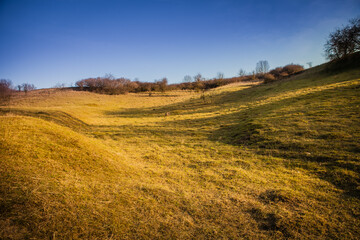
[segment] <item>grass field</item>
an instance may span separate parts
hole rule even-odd
[[[360,58],[357,54],[349,64],[319,66],[287,79],[268,84],[234,84],[202,93],[180,91],[152,94],[130,94],[113,96],[59,89],[41,90],[15,95],[8,106],[1,106],[0,112],[0,239],[288,239],[360,239],[360,95]]]

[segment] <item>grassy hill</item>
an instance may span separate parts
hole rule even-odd
[[[209,91],[204,94],[188,91],[176,91],[149,95],[144,93],[113,96],[59,89],[40,90],[14,96],[9,106],[0,107],[0,239],[242,239],[310,239],[359,239],[360,233],[360,67],[358,54],[346,60],[315,67],[293,77],[268,84],[234,84]]]

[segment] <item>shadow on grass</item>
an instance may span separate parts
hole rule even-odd
[[[261,155],[279,157],[285,159],[289,168],[300,167],[315,173],[318,177],[331,183],[338,188],[343,190],[346,195],[360,198],[360,179],[357,175],[360,171],[359,156],[360,145],[350,139],[346,140],[335,137],[326,139],[321,133],[313,135],[305,130],[301,132],[288,127],[283,128],[276,122],[267,122],[273,112],[302,100],[316,101],[330,98],[334,93],[343,91],[346,87],[341,89],[331,89],[308,93],[290,98],[277,100],[257,106],[253,105],[248,108],[227,114],[222,114],[218,116],[181,120],[161,121],[154,123],[163,128],[154,129],[148,128],[137,128],[137,134],[165,136],[169,138],[174,135],[186,137],[196,133],[187,130],[187,128],[197,129],[198,133],[207,136],[209,140],[236,146],[246,146]],[[131,118],[160,116],[166,112],[170,112],[174,115],[208,113],[251,102],[260,98],[264,98],[269,91],[273,94],[273,89],[282,84],[278,84],[254,86],[254,87],[233,92],[222,93],[211,97],[213,102],[207,103],[201,99],[195,99],[180,103],[172,104],[158,108],[146,109],[130,109],[123,111],[108,112],[105,114]],[[286,131],[289,136],[290,140],[276,138],[279,133],[273,131]],[[291,86],[290,90],[299,89],[311,86],[312,82]],[[215,131],[207,132],[201,128],[211,125]],[[353,74],[340,79],[343,81],[354,78]],[[288,86],[277,91],[283,93],[289,90]],[[291,141],[300,137],[304,141]],[[330,83],[335,82],[337,79],[329,79]],[[315,85],[326,85],[326,81]],[[326,122],[328,119],[319,119]],[[182,129],[177,132],[173,129]],[[276,115],[280,119],[284,117]],[[291,124],[291,118],[287,124]],[[350,86],[349,89],[357,86]],[[326,129],[320,130],[324,132]]]
[[[288,160],[288,168],[301,167],[315,173],[318,177],[331,183],[338,188],[343,190],[345,195],[360,198],[360,179],[359,175],[360,171],[360,158],[359,154],[360,146],[359,141],[351,137],[344,137],[340,134],[337,134],[338,129],[332,127],[329,131],[328,127],[323,128],[319,125],[317,125],[315,134],[307,129],[295,129],[289,126],[298,118],[282,121],[283,117],[279,114],[274,116],[274,111],[289,106],[294,103],[294,99],[285,99],[280,101],[258,106],[235,113],[231,116],[225,116],[230,119],[237,119],[236,123],[221,126],[209,136],[209,140],[217,141],[236,146],[246,146],[261,155],[278,157]],[[326,90],[322,92],[313,93],[295,98],[296,101],[307,100],[314,100],[327,94],[329,98],[336,90]],[[325,122],[329,120],[321,116],[317,116],[312,124],[316,125],[316,119]],[[346,122],[341,122],[341,117],[336,124],[342,124],[343,128],[347,128]],[[329,109],[328,114],[333,113],[333,118],[335,109]],[[353,92],[355,87],[352,86],[347,89]],[[343,92],[345,88],[337,90]],[[285,132],[283,138],[281,138],[283,132]],[[356,128],[350,131],[357,131]],[[348,116],[351,117],[351,111]],[[223,122],[231,122],[226,120]]]
[[[124,128],[116,133],[112,132],[111,137],[116,140],[126,137],[130,138],[135,137],[140,135],[158,137],[165,139],[170,139],[174,136],[178,136],[183,138],[192,137],[198,135],[207,137],[210,141],[223,143],[235,146],[245,146],[260,155],[279,157],[286,160],[286,164],[289,168],[300,167],[317,175],[318,177],[331,183],[338,188],[343,190],[345,195],[360,198],[360,194],[359,187],[360,179],[357,174],[352,174],[351,172],[360,173],[359,154],[360,146],[355,142],[351,140],[337,139],[337,135],[333,134],[331,138],[327,138],[322,134],[326,129],[317,129],[321,131],[317,134],[308,133],[306,129],[300,131],[284,126],[277,122],[266,122],[270,115],[276,110],[302,100],[315,100],[319,97],[323,97],[338,91],[343,91],[343,89],[335,90],[331,89],[273,102],[227,114],[223,114],[216,116],[193,119],[160,121],[155,123],[156,127],[144,126],[137,126],[128,131]],[[280,135],[275,131],[286,131],[290,136],[290,140],[275,138]],[[240,92],[230,93],[230,97],[221,96],[220,101],[226,102],[231,100]],[[146,111],[139,113],[134,108],[133,112],[127,111],[127,116],[135,118],[138,114],[143,115]],[[179,106],[179,103],[174,105],[165,107],[152,111],[163,111],[168,108]],[[291,141],[300,136],[305,141]],[[207,130],[204,126],[212,126],[211,131]],[[205,107],[201,112],[209,112]],[[286,123],[291,125],[291,117]],[[276,118],[283,118],[280,114]],[[220,106],[214,106],[215,109]]]
[[[260,105],[254,105],[236,112],[226,113],[216,116],[191,119],[191,115],[221,111],[229,107],[236,107],[242,104],[245,105],[259,99],[264,99],[269,91],[273,95],[273,89],[279,87],[282,83],[254,86],[253,87],[233,92],[226,92],[207,97],[212,101],[208,101],[199,98],[155,108],[148,108],[140,109],[136,108],[119,111],[108,111],[104,114],[108,116],[134,118],[155,117],[164,116],[164,113],[169,112],[173,115],[189,114],[190,119],[181,120],[171,119],[155,121],[154,126],[122,126],[88,125],[80,120],[60,111],[43,112],[35,111],[11,110],[12,114],[42,118],[76,130],[85,131],[95,137],[103,138],[109,137],[115,140],[145,136],[170,140],[175,136],[186,138],[201,135],[211,141],[224,143],[235,146],[246,146],[261,155],[280,157],[288,161],[288,168],[301,167],[314,173],[319,177],[333,184],[344,191],[347,195],[360,198],[360,179],[358,175],[360,171],[359,156],[360,147],[358,143],[335,138],[320,140],[326,141],[327,145],[322,145],[316,140],[322,136],[307,135],[306,130],[303,139],[312,139],[314,143],[290,141],[275,138],[279,134],[272,129],[287,131],[291,139],[295,139],[297,132],[287,128],[281,129],[277,122],[266,122],[270,115],[276,110],[292,104],[297,101],[307,99],[316,100],[314,96],[323,96],[324,92],[333,90],[311,93],[292,98],[276,100]],[[290,90],[299,89],[311,86],[311,83],[303,83],[299,85],[291,85]],[[289,86],[281,88],[277,91],[283,93],[289,90]],[[10,110],[0,109],[0,114],[7,114]],[[211,125],[212,133],[202,127]],[[353,78],[352,74],[343,79]],[[276,118],[282,118],[278,114]],[[353,175],[349,170],[356,173]],[[334,148],[337,152],[333,152]]]
[[[0,108],[0,115],[4,115],[9,114],[24,116],[39,118],[48,121],[53,122],[62,126],[71,128],[72,129],[78,131],[85,131],[91,126],[84,122],[79,119],[72,116],[62,111],[38,111],[11,109]]]
[[[157,94],[152,93],[154,94],[137,94],[138,97],[154,98],[159,97],[178,97],[181,95],[175,94],[163,94],[155,93]]]
[[[163,106],[159,107],[143,108],[142,109],[136,108],[122,109],[118,111],[105,111],[104,114],[109,116],[118,117],[132,118],[147,117],[154,117],[163,115],[168,112],[172,115],[180,115],[186,113],[192,114],[209,113],[222,110],[227,107],[231,107],[238,103],[241,104],[245,104],[250,102],[253,100],[251,98],[258,95],[260,96],[256,89],[261,85],[256,85],[248,88],[233,92],[224,92],[216,94],[209,92],[205,93],[205,97],[201,97],[201,94],[197,95],[193,98],[182,102],[170,104]]]
[[[285,94],[290,91],[296,91],[304,88],[324,86],[333,83],[342,82],[358,78],[360,73],[360,69],[355,69],[343,75],[336,75],[328,73],[328,70],[324,70],[324,66],[320,66],[314,69],[311,69],[300,74],[286,79],[277,81],[267,84],[256,85],[251,87],[232,92],[213,93],[209,92],[202,97],[200,94],[193,98],[183,102],[165,105],[160,107],[144,108],[141,109],[137,108],[123,109],[115,111],[105,111],[104,114],[108,116],[130,118],[136,118],[157,117],[162,116],[168,112],[172,115],[179,115],[187,113],[193,114],[202,113],[208,113],[216,111],[222,111],[228,108],[237,107],[241,105],[245,106],[253,103],[254,101],[263,100],[269,97],[275,97],[281,94]],[[141,97],[148,97],[148,95],[140,94]]]

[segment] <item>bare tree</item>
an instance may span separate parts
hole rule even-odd
[[[204,80],[201,74],[200,73],[196,75],[192,78],[196,81],[194,82],[199,82],[203,80]]]
[[[221,79],[220,80],[224,79],[224,73],[220,72],[218,72],[217,75],[217,79]]]
[[[340,29],[340,28],[336,29],[334,32],[330,33],[329,38],[325,45],[324,45],[326,57],[330,60],[338,59],[343,57],[349,54],[356,52],[360,50],[360,18],[356,18],[349,21],[349,24]]]
[[[114,80],[115,80],[115,77],[110,73],[106,73],[103,78],[105,79]]]
[[[22,86],[23,91],[26,93],[29,91],[35,90],[36,89],[34,85],[35,84],[23,83]]]
[[[306,63],[309,67],[310,69],[312,66],[312,62],[308,62]]]
[[[159,85],[159,89],[161,92],[165,92],[167,89],[168,81],[166,77],[162,78],[158,83]]]
[[[256,71],[255,69],[256,74],[264,74],[268,72],[269,70],[269,65],[268,61],[264,60],[259,61],[256,65]]]
[[[246,74],[245,70],[241,69],[240,68],[238,75],[241,77],[246,76]]]
[[[252,78],[252,80],[256,80],[256,72],[254,71],[251,72]]]
[[[193,79],[192,78],[190,75],[186,75],[185,77],[184,75],[183,82],[192,82]]]
[[[1,104],[5,104],[5,105],[10,102],[10,99],[13,91],[12,86],[12,82],[10,80],[4,79],[0,79],[0,106]]]
[[[202,89],[204,89],[204,85],[203,81],[204,79],[200,73],[198,74],[193,77],[195,81],[195,85],[194,86],[195,90],[200,91]]]

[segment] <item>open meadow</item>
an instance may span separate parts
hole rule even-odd
[[[170,91],[163,93],[131,93],[124,95],[105,95],[68,89],[43,89],[14,95],[9,103],[0,107],[0,239],[301,239],[359,239],[360,233],[360,76],[359,55],[349,63],[340,66],[327,64],[312,68],[292,77],[266,84],[248,82],[232,84],[201,93],[194,91]]]

